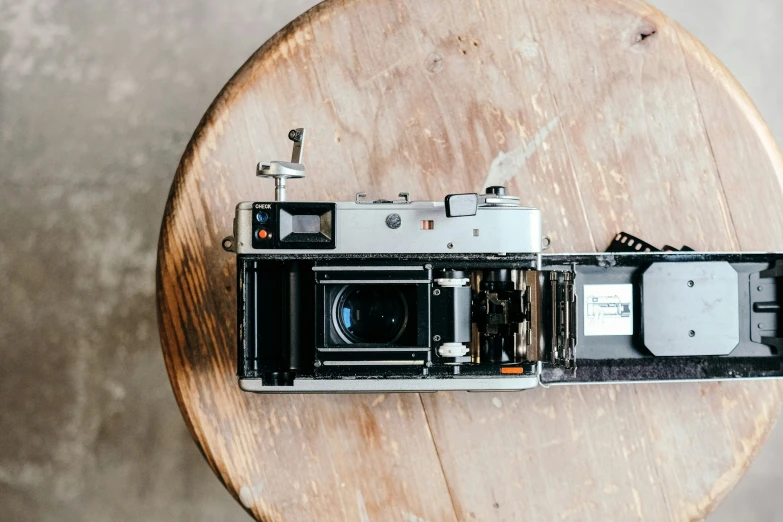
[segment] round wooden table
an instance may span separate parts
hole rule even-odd
[[[699,42],[666,16],[641,2],[612,0],[538,2],[530,0],[332,0],[309,11],[262,46],[226,85],[202,120],[184,154],[172,186],[161,231],[157,278],[161,341],[172,386],[188,427],[214,471],[243,506],[259,520],[396,520],[408,522],[454,520],[690,520],[704,517],[740,479],[779,415],[783,388],[776,382],[748,382],[578,386],[534,390],[523,393],[461,393],[365,395],[260,396],[240,392],[235,375],[235,258],[222,250],[219,240],[229,234],[237,201],[273,199],[273,185],[254,177],[256,161],[290,156],[289,128],[308,127],[307,179],[289,182],[290,200],[350,200],[358,190],[383,198],[408,190],[415,199],[442,199],[446,193],[481,191],[487,185],[502,184],[544,213],[544,230],[558,252],[603,250],[617,231],[624,230],[657,245],[682,243],[707,251],[783,249],[782,157],[761,117],[732,76]]]

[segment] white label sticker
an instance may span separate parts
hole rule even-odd
[[[584,336],[600,336],[633,335],[633,284],[614,284],[612,285],[584,285]]]

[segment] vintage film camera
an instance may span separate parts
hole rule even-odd
[[[294,145],[293,160],[259,163],[257,175],[275,180],[275,202],[243,202],[236,206],[233,235],[224,239],[222,248],[237,254],[238,374],[241,389],[254,392],[380,392],[456,390],[518,390],[550,384],[778,377],[782,375],[778,318],[781,301],[777,281],[783,274],[783,254],[661,252],[630,236],[617,235],[616,249],[629,251],[592,254],[542,254],[541,211],[522,205],[502,187],[488,187],[483,194],[453,194],[440,201],[415,202],[402,192],[397,200],[368,200],[361,192],[353,202],[288,202],[285,197],[286,180],[305,176],[302,159],[305,131],[297,128],[288,134]]]

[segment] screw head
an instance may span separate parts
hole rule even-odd
[[[302,134],[298,131],[296,129],[292,129],[289,133],[288,136],[290,140],[296,142],[300,142],[302,137]]]
[[[402,221],[400,215],[396,213],[392,213],[387,216],[385,221],[388,228],[393,229],[400,229]]]
[[[434,289],[433,291],[433,295],[437,296],[440,295],[441,292],[440,289]]]
[[[694,285],[694,281],[690,280],[687,282],[687,286],[689,287],[693,287]]]
[[[452,249],[454,245],[453,246],[453,242],[452,244],[451,242],[447,244],[447,248],[450,249]]]
[[[695,332],[694,330],[690,330],[688,334],[690,337],[694,337],[695,336]]]
[[[433,341],[437,342],[441,340],[441,336],[440,335],[436,335],[434,336],[433,337]]]

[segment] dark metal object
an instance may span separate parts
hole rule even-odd
[[[394,229],[399,229],[402,224],[402,220],[399,214],[394,213],[388,215],[386,219],[386,224],[389,228]]]
[[[739,306],[738,273],[728,262],[687,262],[682,263],[653,263],[643,272],[641,290],[644,297],[643,323],[644,327],[644,344],[655,356],[685,356],[728,355],[739,343]]]
[[[757,274],[750,275],[750,290],[752,306],[751,315],[751,337],[753,341],[769,345],[775,348],[778,354],[783,354],[783,340],[781,336],[779,315],[783,301],[783,285],[778,285],[778,281],[783,275],[783,261],[777,261],[774,266]]]
[[[485,193],[489,195],[490,194],[499,196],[503,196],[507,195],[507,191],[506,187],[502,186],[491,186],[486,188]]]
[[[482,280],[477,294],[474,298],[474,304],[473,317],[480,333],[481,353],[481,360],[490,363],[497,363],[515,361],[515,340],[514,336],[517,330],[517,325],[523,321],[522,301],[521,294],[514,286],[509,269],[484,270]]]

